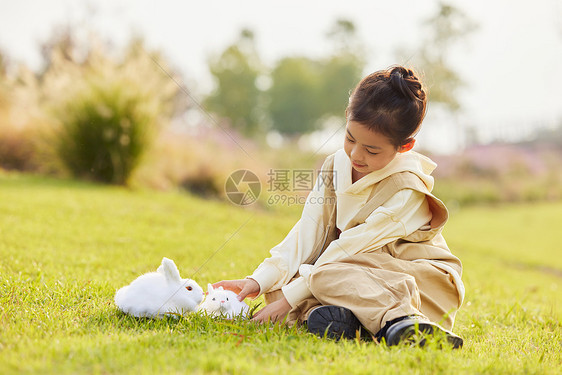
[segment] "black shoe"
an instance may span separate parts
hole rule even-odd
[[[330,338],[337,339],[343,338],[350,339],[354,339],[364,331],[357,317],[349,309],[338,306],[320,306],[312,311],[309,315],[307,322],[308,331],[322,337],[326,336]]]
[[[409,342],[423,347],[426,342],[426,336],[435,335],[443,334],[448,343],[452,345],[454,349],[463,347],[463,339],[460,337],[434,323],[413,317],[408,317],[398,321],[389,326],[384,335],[384,337],[388,346],[397,345],[402,342]],[[419,332],[422,336],[416,337]]]

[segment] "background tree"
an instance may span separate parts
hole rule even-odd
[[[261,64],[255,48],[254,35],[250,30],[244,29],[241,33],[237,42],[226,48],[218,58],[213,58],[209,63],[211,73],[215,79],[216,89],[208,96],[204,102],[205,107],[209,110],[228,120],[234,128],[246,135],[254,135],[263,130],[263,120],[260,109],[262,92],[257,88],[257,82],[262,70]]]
[[[319,71],[323,68],[319,62],[303,57],[296,57],[292,58],[284,58],[278,62],[271,75],[272,85],[268,92],[269,98],[268,112],[271,119],[273,128],[283,135],[292,137],[315,130],[318,126],[318,121],[323,107],[319,100],[322,75]]]
[[[459,110],[458,92],[465,84],[459,74],[451,65],[448,60],[451,50],[457,43],[466,39],[477,27],[476,23],[457,7],[439,1],[437,12],[423,22],[423,35],[427,35],[421,43],[421,49],[416,52],[414,60],[424,73],[425,82],[429,89],[431,102],[440,103],[452,112]]]
[[[349,94],[362,77],[365,64],[364,48],[356,33],[356,29],[355,25],[352,21],[344,19],[338,19],[326,35],[331,42],[333,47],[333,55],[325,59],[322,72],[323,76],[321,83],[321,98],[320,100],[323,116],[331,116],[343,117],[348,102]]]
[[[324,120],[332,116],[343,117],[350,91],[361,78],[364,65],[363,49],[356,35],[354,23],[347,20],[337,20],[327,36],[333,44],[333,52],[330,56],[315,60],[304,57],[295,57],[282,59],[277,64],[272,73],[272,86],[268,92],[269,96],[268,112],[271,118],[273,128],[282,134],[293,137],[297,135],[308,133],[321,128]]]
[[[8,105],[7,70],[7,59],[4,53],[0,49],[0,111]]]
[[[4,53],[0,50],[0,79],[5,79],[7,74],[7,60]]]

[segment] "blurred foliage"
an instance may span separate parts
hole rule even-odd
[[[423,80],[429,91],[429,98],[432,103],[439,103],[452,112],[458,111],[461,107],[458,97],[458,90],[467,85],[448,59],[452,49],[468,38],[470,34],[477,29],[477,23],[471,19],[457,7],[441,1],[437,3],[437,9],[435,13],[424,21],[422,26],[423,36],[419,49],[413,52],[400,51],[403,58],[408,56],[412,58],[414,65],[423,72]]]
[[[231,143],[223,144],[220,139],[213,139],[215,135],[205,134],[201,135],[188,134],[168,129],[159,134],[151,153],[147,157],[145,161],[134,174],[130,183],[134,186],[147,187],[159,190],[167,190],[182,189],[207,198],[226,198],[224,191],[224,184],[227,178],[234,170],[243,168],[257,170],[256,165],[252,165],[246,160],[236,155],[236,145]],[[249,145],[243,145],[249,150]]]
[[[343,117],[348,101],[350,92],[360,80],[365,63],[363,49],[357,37],[354,24],[350,20],[338,19],[327,35],[334,47],[332,56],[316,60],[303,57],[294,57],[281,59],[275,67],[272,73],[272,86],[268,92],[269,96],[269,112],[272,122],[273,128],[283,135],[293,136],[311,132],[322,127],[322,121],[331,116]]]
[[[271,75],[272,79],[272,87],[268,90],[269,100],[268,112],[271,118],[273,129],[284,135],[292,136],[310,132],[318,128],[318,120],[321,115],[323,107],[317,99],[320,95],[321,78],[321,64],[314,60],[303,57],[283,58],[278,62]]]
[[[333,47],[332,55],[325,60],[322,75],[321,91],[319,101],[320,101],[321,111],[325,114],[339,117],[343,117],[349,100],[350,93],[363,77],[363,72],[366,62],[366,49],[357,35],[355,25],[352,21],[345,19],[338,19],[326,35],[331,42]]]
[[[327,116],[331,115],[343,118],[345,114],[351,92],[362,77],[362,73],[364,65],[364,60],[360,56],[349,53],[342,53],[329,58],[325,63],[322,70],[322,77],[319,96],[318,100],[320,105],[320,110],[323,116]]]
[[[239,39],[236,43],[226,48],[220,56],[212,58],[209,64],[209,68],[215,80],[216,88],[203,102],[206,108],[224,118],[228,119],[233,127],[245,135],[250,136],[264,130],[263,116],[261,112],[262,107],[260,90],[257,86],[262,68],[255,46],[253,33],[246,29],[241,31]]]
[[[158,128],[168,121],[176,109],[175,99],[180,89],[168,76],[170,68],[157,53],[147,52],[141,39],[133,39],[120,59],[111,56],[98,41],[93,40],[89,50],[80,56],[74,49],[71,35],[64,35],[44,49],[48,52],[48,63],[39,80],[42,103],[52,117],[54,130],[50,135],[61,162],[73,176],[112,184],[125,184],[135,167],[139,164],[141,156],[146,152]]]
[[[288,145],[280,149],[273,149],[253,143],[244,142],[240,145],[254,157],[250,159],[218,129],[210,129],[197,133],[189,133],[184,130],[168,128],[160,133],[151,152],[132,176],[130,184],[134,187],[161,190],[183,190],[205,198],[226,200],[225,183],[232,173],[241,169],[249,170],[257,175],[262,184],[262,190],[257,208],[267,208],[268,188],[268,180],[273,169],[290,171],[294,168],[316,170],[320,167],[325,155],[318,155],[300,150],[297,145]],[[298,194],[306,196],[307,191]],[[274,191],[270,194],[280,193]]]
[[[270,71],[263,66],[255,50],[254,37],[251,31],[243,30],[238,41],[229,47],[217,58],[211,59],[210,68],[217,87],[205,100],[206,107],[211,111],[228,120],[234,129],[246,135],[260,135],[269,130],[274,130],[283,135],[294,137],[319,129],[322,125],[322,121],[332,116],[343,117],[350,91],[361,78],[365,61],[362,48],[356,34],[354,24],[348,20],[338,20],[327,35],[333,46],[333,55],[316,59],[300,56],[281,58]]]
[[[523,144],[528,146],[535,145],[541,145],[559,150],[562,150],[562,119],[560,119],[557,127],[543,129],[537,130],[536,134],[532,140],[527,142],[523,142]]]
[[[60,174],[65,170],[77,177],[117,184],[124,184],[148,148],[157,131],[165,125],[173,115],[186,108],[186,100],[179,92],[179,88],[171,78],[176,74],[158,53],[147,51],[141,38],[133,38],[120,54],[116,53],[94,35],[84,40],[78,40],[79,33],[70,27],[55,30],[41,48],[44,59],[43,69],[36,73],[22,65],[13,70],[12,76],[6,79],[3,58],[0,82],[0,168]]]
[[[87,89],[59,107],[58,112],[62,125],[57,138],[57,147],[58,153],[64,163],[74,176],[86,178],[108,183],[124,184],[148,147],[156,115],[145,110],[143,98],[137,94],[136,89],[122,83],[103,79],[90,82]]]
[[[562,199],[562,150],[556,143],[555,139],[551,141],[538,141],[534,143],[504,144],[494,144],[483,146],[473,146],[456,155],[440,156],[432,157],[439,165],[434,174],[436,178],[435,194],[451,207],[477,204],[515,202],[553,201]],[[562,132],[562,126],[557,133]]]
[[[2,50],[0,50],[0,84],[2,88],[2,91],[7,77],[7,66],[6,57]],[[1,100],[0,102],[0,106],[4,105],[3,104]],[[2,95],[3,99],[4,95]]]
[[[286,142],[282,149],[272,149],[257,141],[266,131],[275,130],[289,139],[317,129],[331,117],[343,116],[349,92],[360,79],[365,59],[352,22],[339,19],[327,33],[334,49],[330,55],[315,59],[299,56],[279,59],[269,72],[259,61],[251,32],[243,31],[238,41],[209,63],[218,87],[205,101],[207,108],[230,121],[233,128],[245,136],[212,127],[204,116],[188,117],[185,110],[191,105],[177,83],[181,81],[160,54],[146,50],[142,39],[133,39],[119,55],[93,36],[85,42],[78,42],[72,30],[64,29],[54,34],[43,46],[44,68],[34,73],[23,65],[13,70],[7,58],[0,52],[0,168],[51,174],[60,172],[63,167],[74,176],[100,181],[166,190],[181,189],[207,197],[225,199],[224,184],[228,176],[237,169],[248,169],[257,174],[265,190],[271,169],[318,169],[325,156],[300,150],[296,142]],[[560,151],[562,128],[541,131],[533,142],[510,146],[500,145],[468,148],[460,155],[434,157],[440,167],[436,171],[436,194],[452,207],[458,205],[562,199],[562,155]],[[446,93],[449,109],[455,110],[456,75],[445,60],[452,41],[462,40],[471,30],[470,22],[455,30],[465,17],[453,8],[442,4],[430,25],[433,31],[427,34],[429,43],[419,56],[441,56],[441,60],[427,58],[426,78],[445,82],[454,86],[432,86],[430,96],[435,101],[436,89]]]
[[[224,185],[227,178],[234,170],[245,169],[252,171],[259,177],[263,187],[259,207],[267,207],[267,194],[297,198],[302,194],[306,195],[306,191],[267,191],[272,170],[283,171],[306,170],[318,171],[326,155],[303,151],[295,144],[289,143],[279,149],[274,149],[258,144],[242,144],[251,156],[251,160],[226,138],[220,129],[201,134],[174,133],[168,130],[162,133],[154,150],[135,174],[134,185],[164,190],[175,189],[184,189],[200,196],[225,199]],[[481,204],[498,204],[512,202],[556,201],[562,199],[562,152],[553,144],[493,144],[485,146],[475,146],[455,155],[428,155],[439,165],[434,173],[436,181],[435,193],[450,209]]]
[[[6,126],[3,122],[4,116],[0,113],[0,127],[3,131],[0,135],[0,169],[26,171],[34,171],[38,170],[37,143],[36,134],[28,129],[24,128],[14,128],[10,126]]]
[[[7,71],[8,62],[4,54],[0,52],[0,169],[26,171],[31,172],[40,170],[41,150],[43,146],[40,139],[38,129],[42,123],[35,106],[29,95],[23,95],[17,82],[8,76]],[[29,72],[25,69],[21,69],[20,79],[25,80]],[[36,91],[33,91],[32,99],[36,98]]]

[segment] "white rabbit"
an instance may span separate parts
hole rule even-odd
[[[137,317],[162,317],[169,313],[176,313],[183,314],[184,312],[195,311],[202,300],[204,295],[202,288],[193,280],[189,279],[182,279],[174,262],[169,259],[164,257],[161,265],[156,272],[147,273],[138,277],[130,284],[118,290],[115,296],[115,302],[121,311]]]
[[[249,306],[243,301],[239,301],[237,298],[237,294],[229,290],[225,290],[222,286],[216,289],[210,284],[208,284],[208,293],[203,303],[199,307],[198,311],[206,311],[206,313],[212,316],[222,316],[231,319],[237,316],[248,316]]]

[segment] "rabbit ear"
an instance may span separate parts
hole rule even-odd
[[[208,293],[212,293],[214,290],[214,289],[211,283],[208,283]]]
[[[173,260],[164,257],[161,266],[156,271],[164,275],[168,281],[179,282],[181,282],[181,278],[178,270]]]

